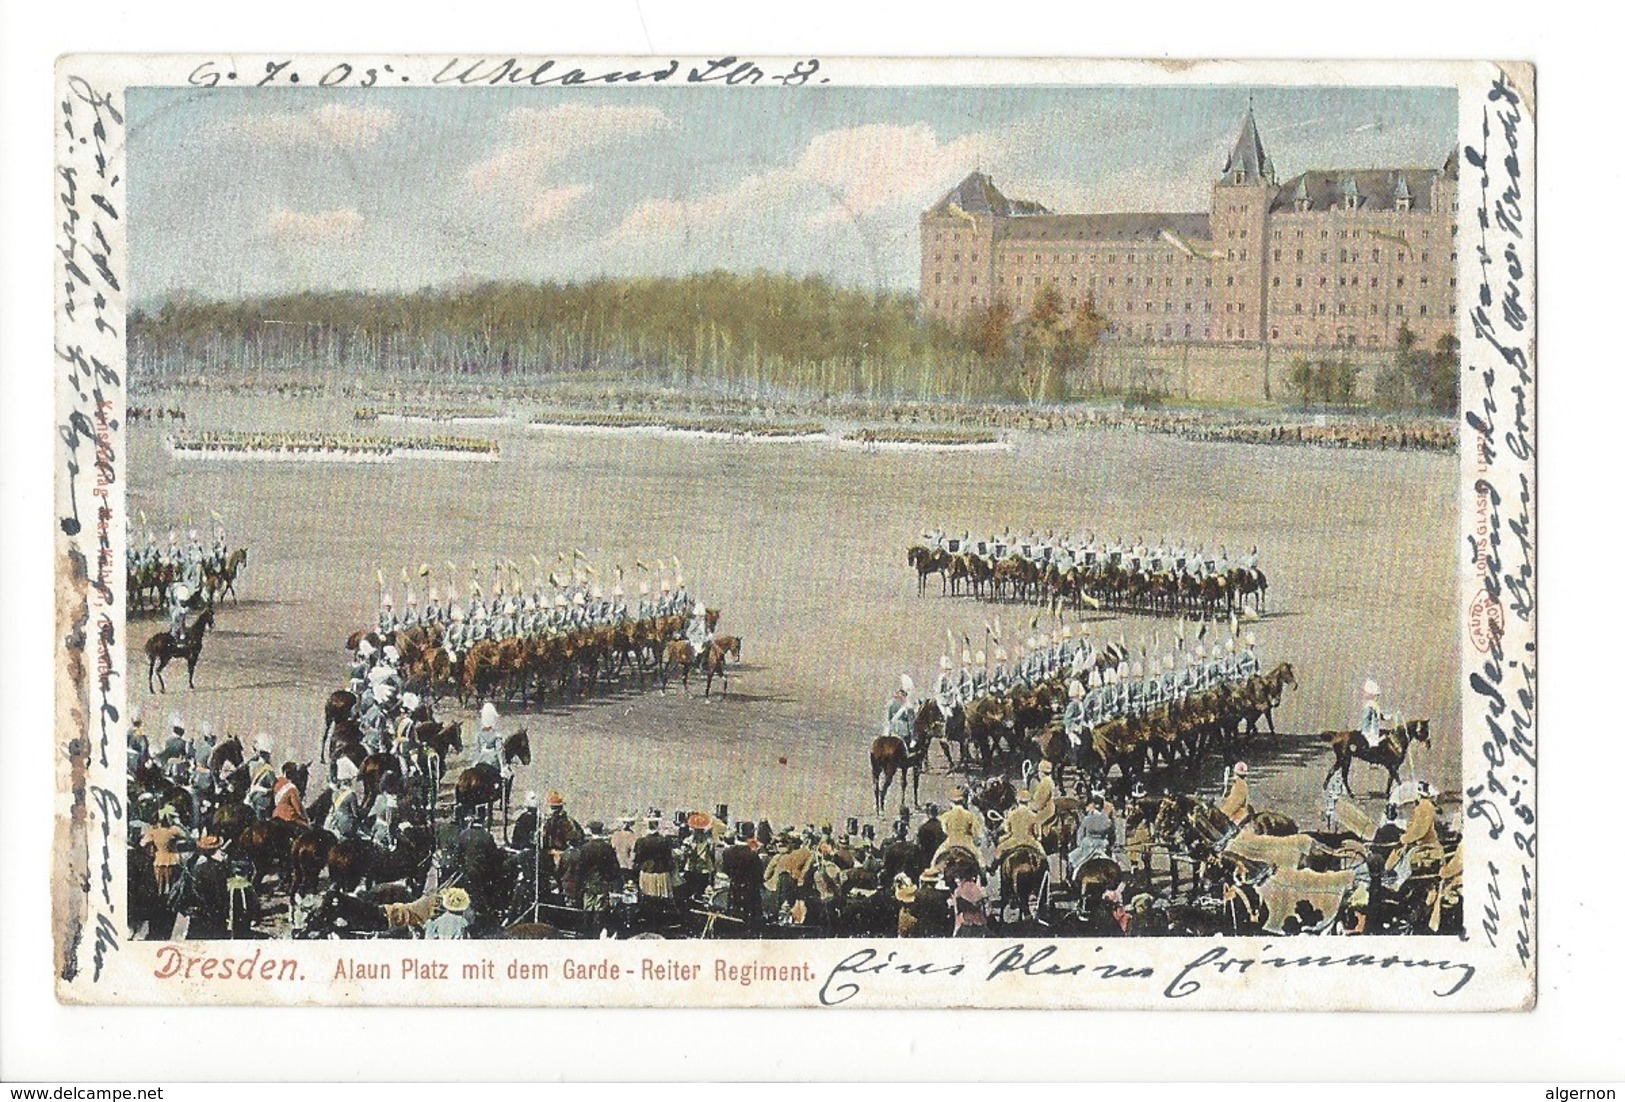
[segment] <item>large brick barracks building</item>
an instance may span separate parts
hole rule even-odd
[[[984,173],[973,172],[921,216],[921,302],[928,315],[956,324],[972,317],[999,298],[1025,317],[1042,287],[1054,288],[1069,312],[1091,297],[1110,325],[1109,339],[1245,345],[1393,347],[1403,324],[1428,345],[1455,329],[1455,262],[1458,161],[1454,151],[1438,168],[1333,169],[1309,171],[1279,183],[1249,107],[1206,213],[1055,214],[1036,202],[1008,199]]]

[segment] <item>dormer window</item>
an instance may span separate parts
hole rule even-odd
[[[1295,201],[1295,209],[1299,214],[1311,211],[1311,200],[1306,196],[1300,196]]]
[[[1411,208],[1411,200],[1409,196],[1396,197],[1395,204],[1396,211],[1403,212],[1408,212]]]
[[[1358,199],[1358,195],[1350,193],[1344,196],[1344,209],[1351,211],[1357,209]]]

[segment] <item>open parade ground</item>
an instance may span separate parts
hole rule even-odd
[[[415,457],[388,464],[175,459],[164,442],[174,425],[133,422],[128,474],[131,545],[153,532],[213,528],[212,512],[250,559],[207,640],[191,690],[181,663],[170,668],[167,693],[149,693],[141,640],[165,625],[150,613],[132,623],[129,687],[151,729],[177,712],[190,729],[205,720],[221,735],[269,734],[277,761],[317,759],[325,697],[348,682],[346,636],[375,624],[380,569],[400,607],[406,566],[422,599],[432,582],[446,588],[449,560],[466,599],[469,565],[510,558],[526,567],[581,550],[606,582],[619,564],[635,596],[639,562],[680,559],[690,593],[723,613],[719,630],[742,638],[742,661],[708,698],[624,676],[588,699],[498,704],[504,730],[529,729],[534,758],[518,768],[515,792],[561,790],[580,819],[728,804],[735,818],[795,825],[874,821],[867,752],[901,673],[928,692],[949,635],[983,646],[986,624],[997,618],[1006,641],[1025,638],[1037,606],[942,595],[934,577],[922,597],[903,553],[924,529],[1062,532],[1258,549],[1270,582],[1268,609],[1253,630],[1264,667],[1290,661],[1298,678],[1275,715],[1279,734],[1247,747],[1254,804],[1316,824],[1331,753],[1321,733],[1358,725],[1361,682],[1379,680],[1386,711],[1431,721],[1432,742],[1413,746],[1404,774],[1433,782],[1447,817],[1459,818],[1460,666],[1455,597],[1458,557],[1455,455],[1428,452],[1255,446],[1108,429],[1009,433],[1007,450],[865,451],[817,441],[741,441],[626,433],[556,432],[527,428],[530,411],[516,402],[509,423],[453,430],[497,441],[499,460],[474,464]],[[177,390],[139,398],[186,410],[185,431],[357,432],[352,398]],[[1171,651],[1174,620],[1102,610],[1081,614],[1095,638]],[[1212,799],[1221,793],[1223,762],[1212,755],[1198,769],[1161,782]],[[1381,815],[1384,773],[1356,761],[1353,796],[1368,815]],[[934,749],[920,796],[943,804],[957,778]],[[472,731],[478,705],[445,698],[436,711]],[[1209,627],[1209,641],[1230,634],[1224,621]]]

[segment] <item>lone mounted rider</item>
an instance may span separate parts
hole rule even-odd
[[[692,648],[696,666],[701,662],[713,636],[707,624],[707,612],[703,601],[697,601],[693,606],[692,613],[685,629],[685,638]]]
[[[1380,710],[1378,703],[1381,693],[1380,685],[1373,679],[1368,677],[1362,688],[1362,710],[1359,730],[1368,748],[1375,748],[1382,742],[1382,733],[1381,726],[1384,722],[1393,723],[1394,717]]]

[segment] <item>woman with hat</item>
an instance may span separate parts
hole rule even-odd
[[[141,836],[140,843],[152,851],[153,876],[159,894],[167,893],[175,879],[177,867],[181,860],[178,843],[185,837],[185,833],[177,824],[177,813],[172,805],[166,804],[159,809],[156,824],[146,827]]]
[[[438,900],[440,912],[424,926],[423,934],[424,940],[458,940],[466,938],[470,923],[466,915],[472,902],[469,894],[463,887],[453,886],[441,890]]]

